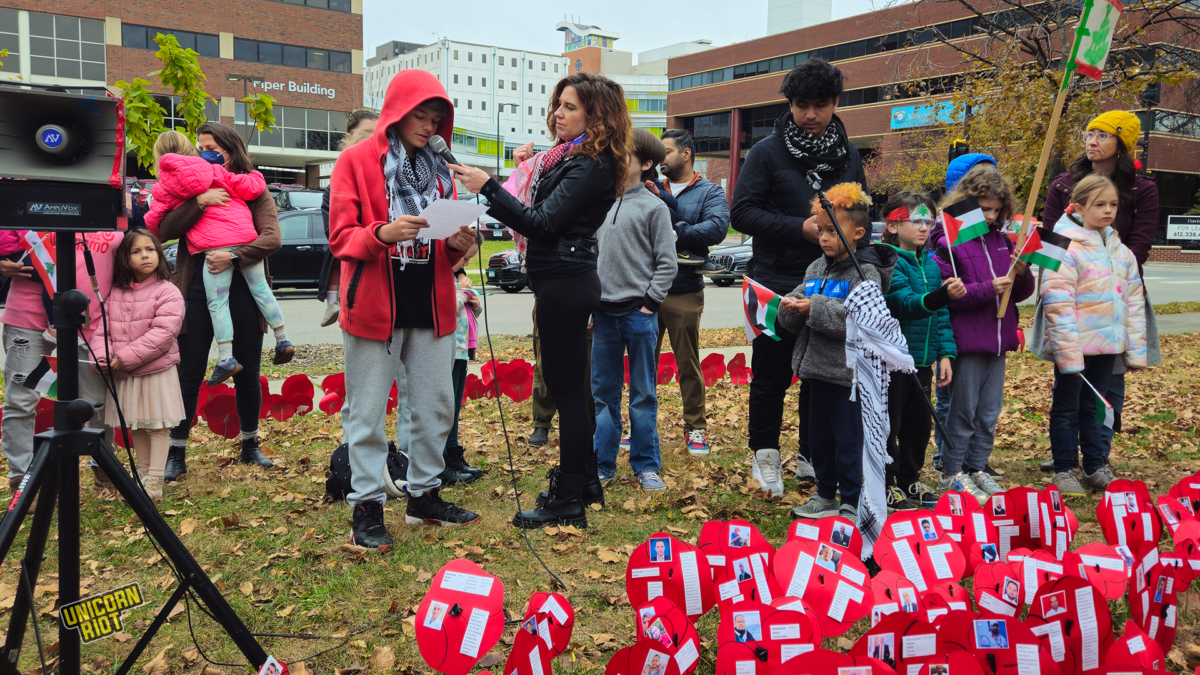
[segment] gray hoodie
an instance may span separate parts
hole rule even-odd
[[[622,314],[645,307],[656,312],[672,284],[677,271],[675,237],[668,207],[640,183],[626,189],[624,196],[614,204],[596,235],[598,240],[598,273],[601,285],[600,311],[610,314]]]
[[[846,363],[846,310],[843,303],[852,290],[862,282],[853,263],[849,258],[836,262],[823,255],[807,268],[804,283],[787,295],[794,298],[808,297],[812,302],[808,316],[780,311],[778,315],[779,324],[798,335],[793,354],[792,371],[802,380],[810,378],[848,387],[852,384],[852,374]],[[887,293],[898,256],[893,248],[882,245],[869,245],[858,250],[854,255],[861,265],[866,278],[880,283],[883,292]]]

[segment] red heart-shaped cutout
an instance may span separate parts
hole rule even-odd
[[[1040,586],[1031,604],[1026,624],[1051,652],[1054,660],[1060,664],[1060,669],[1064,675],[1077,674],[1098,668],[1113,639],[1111,618],[1108,604],[1096,589],[1086,581],[1077,577],[1067,576]]]
[[[1165,655],[1160,645],[1140,629],[1135,621],[1127,620],[1122,637],[1113,642],[1104,659],[1104,663],[1110,666],[1119,664],[1128,665],[1133,665],[1157,671],[1165,668]]]
[[[1024,605],[1024,594],[1021,582],[1023,567],[1020,563],[996,562],[983,564],[976,568],[973,581],[974,598],[979,611],[1011,617],[1015,617]]]
[[[1130,616],[1149,637],[1157,642],[1164,652],[1169,652],[1173,644],[1178,627],[1177,594],[1181,586],[1179,582],[1179,569],[1155,548],[1142,556],[1133,576],[1134,582],[1128,589],[1128,599]]]
[[[823,639],[822,625],[814,618],[815,614],[811,606],[803,600],[798,598],[787,596],[782,596],[773,600],[771,606],[777,609],[794,611],[803,614],[809,621],[809,625],[811,632],[811,640],[812,644],[817,645],[821,644]]]
[[[235,397],[231,395],[222,395],[210,399],[205,408],[205,421],[213,433],[230,440],[240,435],[240,429]]]
[[[620,650],[613,655],[604,671],[606,675],[681,675],[678,657],[657,640],[644,639],[631,646]],[[683,655],[685,663],[691,654]]]
[[[747,385],[751,383],[753,378],[753,374],[751,369],[746,364],[745,354],[740,352],[731,357],[727,367],[727,371],[733,384],[738,385]]]
[[[826,543],[794,540],[784,545],[776,554],[773,565],[773,571],[782,592],[788,596],[803,599],[813,610],[825,638],[844,634],[851,625],[869,614],[874,602],[873,594],[868,583],[867,569],[859,559]]]
[[[1127,584],[1131,571],[1120,554],[1110,546],[1102,542],[1092,542],[1066,554],[1062,564],[1066,574],[1083,578],[1093,585],[1109,602],[1114,601],[1125,595]]]
[[[847,653],[853,656],[869,657],[883,662],[898,672],[907,674],[909,662],[915,660],[918,664],[928,657],[946,652],[945,647],[933,625],[921,620],[914,615],[901,612],[883,617],[880,622],[863,635]]]
[[[693,653],[698,654],[702,643],[692,622],[681,608],[666,597],[658,597],[637,609],[639,619],[635,631],[637,640],[651,639],[659,642],[674,655],[683,654],[682,664],[686,664],[683,675],[695,670],[699,659],[690,659]]]
[[[1070,508],[1064,502],[1060,491],[1051,484],[1039,492],[1038,503],[1040,542],[1036,546],[1052,553],[1057,560],[1064,556],[1078,528],[1078,522]]]
[[[508,675],[539,672],[548,675],[552,674],[552,652],[539,632],[539,624],[548,619],[535,613],[523,620],[514,637],[513,646],[505,663],[503,674]]]
[[[956,675],[991,675],[973,654],[965,651],[949,651],[949,652],[928,657],[905,661],[908,668],[906,675],[948,675],[952,673]],[[1039,675],[1053,675],[1043,669]],[[913,670],[918,663],[922,664],[919,670]]]
[[[1189,504],[1191,512],[1196,513],[1200,508],[1200,472],[1194,475],[1186,476],[1171,487],[1168,493],[1169,495]]]
[[[341,372],[326,376],[322,381],[321,386],[322,391],[326,393],[335,392],[344,400],[346,395],[345,388],[345,373]]]
[[[315,395],[315,391],[312,381],[306,374],[294,374],[286,379],[281,387],[281,396],[290,401],[296,406],[298,414],[305,414],[312,409],[312,402]],[[302,410],[299,402],[307,402],[307,409]]]
[[[1107,544],[1128,546],[1136,557],[1141,556],[1146,550],[1157,547],[1157,542],[1161,535],[1161,525],[1144,482],[1120,479],[1110,483],[1096,509],[1096,515]]]
[[[880,539],[875,544],[874,557],[883,569],[893,571],[912,581],[919,591],[923,592],[933,585],[944,581],[961,579],[967,568],[966,558],[958,544],[945,535],[940,523],[931,511],[925,510],[894,512],[884,524]]]
[[[36,413],[35,418],[35,434],[43,432],[53,428],[54,424],[54,400],[47,398],[41,398],[38,402],[35,409]]]
[[[565,597],[556,593],[537,591],[531,596],[522,623],[531,618],[536,618],[537,633],[550,638],[546,645],[551,657],[563,653],[566,649],[573,631],[575,617],[573,607]]]
[[[1065,575],[1065,569],[1061,563],[1057,561],[1052,553],[1042,549],[1017,549],[1009,553],[1008,562],[1016,567],[1021,573],[1021,583],[1024,603],[1030,606],[1038,589],[1042,585],[1061,578]]]
[[[296,408],[290,401],[279,396],[275,396],[269,412],[270,416],[281,422],[290,419],[296,412]]]
[[[925,613],[925,620],[935,625],[939,618],[952,611],[965,611],[971,608],[970,594],[958,582],[943,582],[932,587],[924,593],[920,594],[921,606]]]
[[[724,356],[722,354],[714,352],[705,357],[701,362],[701,367],[703,374],[706,387],[710,387],[726,375],[726,368]]]
[[[417,610],[415,626],[417,643],[423,658],[434,671],[448,675],[465,675],[498,641],[504,630],[503,596],[505,588],[500,580],[465,558],[449,561],[434,577],[431,586]]]
[[[1194,520],[1196,517],[1185,502],[1168,495],[1160,495],[1156,500],[1156,506],[1162,523],[1173,535],[1183,521]]]
[[[664,352],[660,354],[657,375],[657,385],[664,385],[668,384],[674,380],[678,373],[677,363],[673,352]]]
[[[336,391],[329,391],[323,395],[318,404],[319,409],[327,415],[332,415],[338,413],[342,408],[344,400],[340,394]]]
[[[754,525],[744,520],[731,520],[726,522],[718,521],[708,521],[702,527],[697,546],[706,556],[713,567],[718,570],[725,565],[729,557],[744,557],[751,551],[765,554],[768,566],[775,554],[776,550]]]
[[[823,649],[817,649],[794,658],[772,671],[773,675],[895,675],[896,671],[883,662],[872,658],[841,653]]]
[[[756,647],[763,647],[767,650],[768,662],[779,664],[819,645],[818,633],[814,631],[809,618],[801,611],[777,608],[767,604],[754,601],[742,601],[732,605],[722,613],[717,636],[718,644],[733,643],[744,643]]]
[[[900,612],[916,615],[920,613],[921,606],[920,599],[920,592],[912,582],[896,572],[888,570],[882,570],[871,579],[871,586],[874,598],[874,603],[871,616],[871,626],[876,625],[883,617]]]
[[[696,547],[676,539],[668,534],[660,532],[652,535],[631,553],[626,574],[626,590],[631,605],[638,608],[656,597],[665,596],[684,610],[693,622],[697,620],[715,604],[712,573],[707,560]]]

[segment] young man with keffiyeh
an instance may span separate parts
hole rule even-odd
[[[408,391],[412,420],[409,448],[407,524],[458,525],[476,522],[480,516],[441,499],[439,474],[445,469],[443,450],[454,416],[454,396],[451,375],[457,323],[457,304],[452,267],[476,241],[469,226],[445,240],[430,240],[419,235],[429,225],[419,214],[435,200],[455,198],[455,183],[444,161],[426,145],[435,133],[449,140],[453,127],[453,108],[442,85],[426,71],[410,70],[397,75],[390,84],[374,135],[342,153],[330,181],[330,249],[342,265],[343,291],[339,322],[344,334],[347,396],[343,425],[351,463],[353,492],[346,497],[353,509],[353,543],[387,552],[393,543],[384,525],[383,506],[388,496],[385,418],[389,391],[402,363],[410,382],[418,383]]]
[[[843,72],[821,59],[811,59],[793,68],[785,77],[780,92],[786,96],[790,108],[776,121],[773,133],[750,148],[735,187],[731,211],[733,226],[739,231],[753,236],[753,261],[747,276],[778,294],[786,294],[802,282],[809,265],[822,256],[811,205],[814,194],[806,174],[816,170],[825,189],[835,184],[850,182],[867,185],[858,150],[848,139],[844,126],[835,113],[844,84]],[[796,336],[784,331],[779,340],[763,335],[753,341],[751,366],[755,376],[751,384],[749,408],[749,447],[754,456],[753,475],[766,491],[778,496],[784,492],[780,450],[780,436],[785,395],[792,382],[791,359]],[[803,484],[812,484],[814,476],[808,439],[808,409],[811,387],[802,377],[799,398],[799,455],[797,461],[797,479]],[[860,245],[870,244],[870,226],[866,227]]]

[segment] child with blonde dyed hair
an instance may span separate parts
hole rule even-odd
[[[812,385],[809,413],[809,440],[817,483],[817,494],[791,512],[793,516],[813,519],[837,514],[857,523],[859,495],[863,482],[862,454],[864,440],[861,401],[851,396],[852,372],[846,365],[846,298],[863,281],[875,281],[886,294],[898,256],[892,247],[871,244],[856,251],[856,241],[871,229],[869,210],[872,201],[858,183],[839,183],[825,193],[850,248],[843,244],[834,223],[816,199],[811,208],[817,219],[820,246],[824,255],[808,267],[804,282],[780,302],[779,324],[798,335],[792,358],[793,373]],[[851,256],[860,263],[866,279],[859,276]],[[835,498],[840,490],[840,507]]]
[[[1056,470],[1051,482],[1065,495],[1085,495],[1085,487],[1103,491],[1113,479],[1103,470],[1105,447],[1101,423],[1096,418],[1096,391],[1107,392],[1116,359],[1121,358],[1128,369],[1145,368],[1147,363],[1146,323],[1142,281],[1135,256],[1111,226],[1119,209],[1120,195],[1114,182],[1105,175],[1092,173],[1074,185],[1071,199],[1075,214],[1067,214],[1054,226],[1054,232],[1071,239],[1066,255],[1057,271],[1045,270],[1040,288],[1046,319],[1045,342],[1053,352],[1055,378],[1050,416],[1050,441]],[[1077,479],[1071,472],[1082,449],[1083,460],[1082,479]]]

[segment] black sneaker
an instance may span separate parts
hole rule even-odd
[[[680,265],[703,265],[705,262],[705,256],[701,256],[687,251],[677,251],[677,263]]]
[[[427,492],[421,496],[409,496],[405,517],[405,524],[412,525],[450,526],[471,524],[480,520],[480,516],[441,499],[438,488]]]
[[[708,259],[696,272],[701,275],[711,275],[724,274],[728,272],[726,268],[713,262]]]
[[[896,487],[888,487],[886,494],[886,504],[888,513],[899,511],[912,511],[916,508],[910,503],[901,489]]]
[[[447,467],[452,469],[460,473],[469,475],[476,479],[484,475],[484,471],[470,466],[465,459],[465,450],[460,444],[448,449],[444,453]]]
[[[941,496],[930,487],[920,482],[916,482],[908,487],[907,492],[908,499],[915,509],[931,509],[935,508]]]
[[[984,472],[988,475],[992,477],[993,479],[1002,477],[1004,475],[990,466],[990,463],[986,463],[985,466]]]
[[[384,524],[383,505],[379,502],[366,500],[353,509],[353,517],[352,534],[350,540],[352,544],[377,550],[382,553],[390,552],[392,544],[392,539],[388,533]]]

